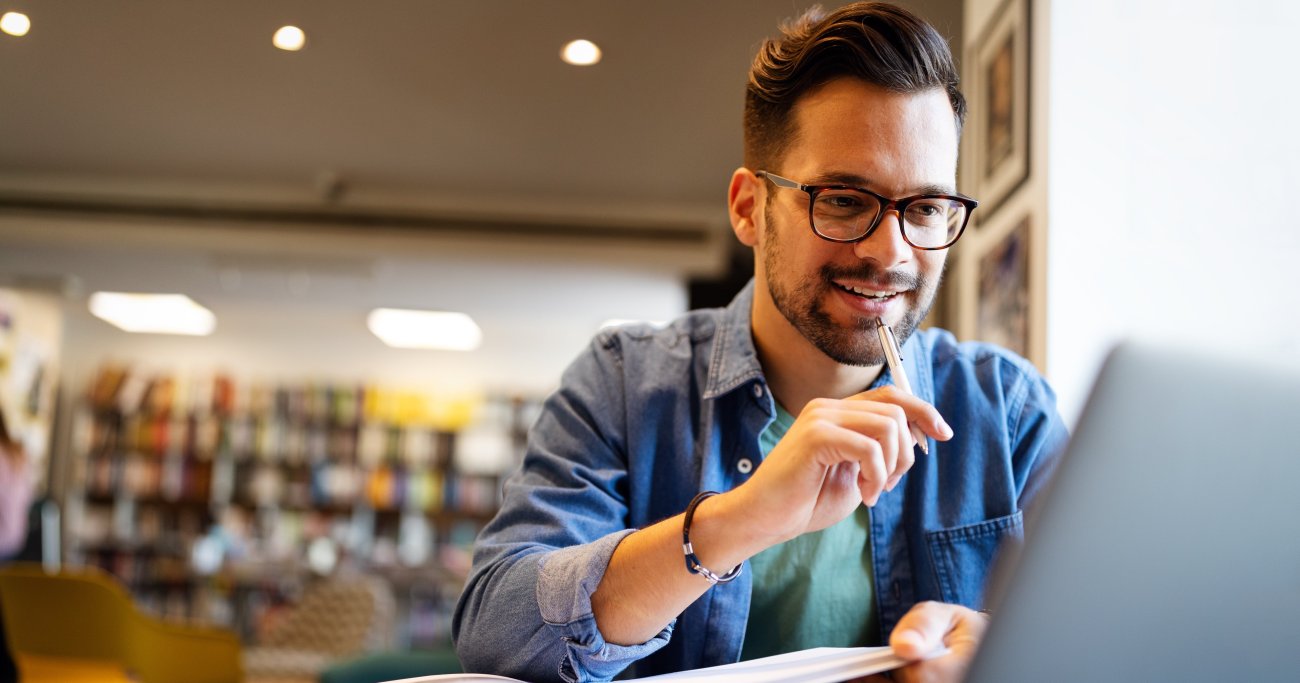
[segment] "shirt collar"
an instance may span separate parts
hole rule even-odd
[[[718,327],[709,363],[708,381],[702,398],[714,399],[756,379],[762,381],[763,375],[753,342],[751,321],[754,283],[752,278],[723,311],[718,320]]]

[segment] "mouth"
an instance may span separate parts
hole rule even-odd
[[[874,302],[886,302],[892,300],[905,292],[905,290],[885,289],[877,289],[859,285],[851,285],[833,281],[832,284],[839,289],[855,296]]]

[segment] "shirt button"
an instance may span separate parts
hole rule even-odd
[[[747,474],[751,472],[753,468],[753,462],[747,458],[741,458],[737,463],[737,470],[743,474]]]
[[[753,385],[753,391],[755,398],[762,398],[764,395],[764,388],[761,383],[757,383]]]

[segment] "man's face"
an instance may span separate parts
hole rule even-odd
[[[757,279],[768,286],[772,303],[789,324],[821,351],[841,364],[868,366],[885,362],[873,328],[876,317],[892,326],[901,343],[908,338],[933,305],[948,252],[915,250],[903,240],[897,212],[886,213],[871,236],[855,244],[832,243],[814,235],[808,221],[808,193],[766,185],[767,200],[758,242]],[[808,185],[837,184],[859,186],[893,198],[925,193],[954,193],[957,143],[953,113],[946,94],[937,89],[909,95],[895,94],[851,78],[842,78],[809,93],[796,103],[794,113],[797,134],[778,168],[764,169]]]

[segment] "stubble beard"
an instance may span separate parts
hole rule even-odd
[[[854,279],[882,283],[907,292],[899,296],[916,296],[915,302],[905,310],[902,319],[892,327],[900,345],[906,342],[929,312],[935,300],[942,273],[936,278],[898,273],[883,273],[877,268],[865,262],[853,268],[839,268],[828,264],[821,267],[815,277],[805,277],[788,287],[776,275],[782,263],[782,252],[772,232],[774,225],[770,211],[766,215],[768,230],[763,234],[764,266],[767,286],[777,309],[798,332],[828,357],[843,365],[866,367],[885,364],[885,357],[875,332],[875,319],[857,316],[850,327],[841,326],[834,321],[823,305],[825,293],[836,287],[834,279]]]

